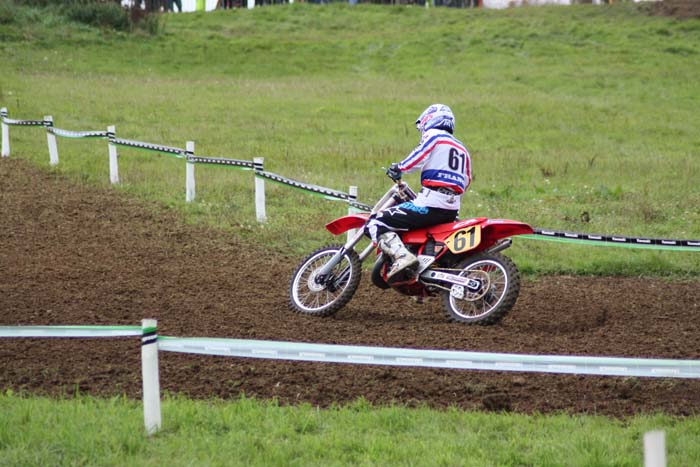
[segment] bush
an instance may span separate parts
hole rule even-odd
[[[66,4],[73,3],[74,0],[9,0],[17,5],[33,7],[61,6]]]
[[[59,12],[57,8],[37,8],[21,4],[11,0],[0,0],[0,25],[15,25],[21,27],[28,24],[41,23],[46,23],[47,19],[55,17]],[[1,33],[0,37],[4,37]]]
[[[158,35],[164,28],[164,21],[162,16],[157,12],[151,12],[142,9],[138,6],[134,6],[128,10],[132,27],[151,35]]]
[[[16,16],[16,9],[13,3],[9,0],[0,0],[0,24],[10,24],[15,22]]]
[[[142,9],[138,6],[127,8],[122,7],[119,2],[111,0],[0,0],[0,25],[6,25],[13,24],[21,27],[37,23],[49,24],[64,23],[68,21],[76,22],[100,28],[129,32],[136,30],[152,35],[158,35],[164,28],[164,18],[157,12],[150,12]],[[7,37],[0,32],[0,38]]]
[[[129,31],[131,28],[131,23],[127,11],[117,3],[109,2],[105,3],[101,2],[91,2],[89,3],[72,3],[66,9],[66,14],[71,20],[94,26],[104,27],[114,29],[120,31]]]

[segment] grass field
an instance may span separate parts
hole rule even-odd
[[[462,216],[509,217],[551,229],[671,238],[700,238],[700,111],[700,22],[648,16],[626,2],[609,6],[541,7],[498,11],[306,4],[166,16],[161,35],[127,34],[75,25],[49,12],[27,9],[0,24],[0,107],[8,107],[11,118],[36,119],[52,114],[57,127],[72,130],[102,130],[116,124],[118,137],[182,147],[188,139],[196,141],[198,154],[247,160],[264,156],[267,170],[306,182],[343,190],[357,184],[362,202],[371,203],[388,185],[380,167],[402,158],[418,141],[412,121],[431,102],[449,103],[457,115],[457,135],[471,148],[476,178],[463,202]],[[595,417],[497,415],[357,406],[326,410],[244,400],[230,404],[169,399],[164,403],[164,431],[154,439],[143,438],[140,403],[132,401],[84,399],[57,401],[6,394],[0,397],[0,465],[529,465],[641,465],[641,435],[648,429],[666,430],[670,465],[698,465],[697,418],[673,419],[659,415],[616,421]],[[198,201],[188,206],[184,201],[184,162],[164,155],[120,149],[121,191],[183,212],[189,222],[206,223],[295,257],[331,239],[321,226],[347,207],[277,185],[268,185],[268,224],[255,223],[252,173],[214,167],[197,167]],[[699,253],[655,252],[567,245],[521,240],[508,252],[526,273],[628,274],[699,277]],[[54,170],[87,184],[108,185],[107,143],[59,139],[61,162]],[[43,129],[11,127],[12,156],[50,168]]]
[[[361,201],[371,204],[388,185],[380,167],[401,159],[418,141],[412,121],[430,102],[448,102],[457,115],[457,134],[472,152],[475,178],[460,215],[515,218],[537,227],[594,233],[688,239],[700,238],[699,112],[700,23],[646,15],[632,5],[529,8],[500,11],[333,5],[317,8],[307,5],[167,16],[161,35],[125,34],[79,27],[47,15],[31,23],[16,22],[5,26],[0,51],[3,66],[0,100],[12,117],[34,119],[53,114],[56,127],[74,130],[102,130],[114,123],[118,137],[181,147],[194,139],[198,154],[248,160],[262,155],[268,170],[298,180],[346,191],[349,185],[358,185]],[[122,190],[184,211],[191,221],[213,224],[297,257],[332,238],[321,226],[346,210],[342,203],[317,199],[280,185],[268,187],[268,223],[261,227],[255,222],[251,173],[208,166],[197,167],[198,201],[188,207],[184,202],[184,162],[164,155],[121,149]],[[524,272],[696,276],[700,271],[698,254],[593,248],[522,240],[510,252]],[[109,176],[104,141],[59,140],[61,160],[58,170],[90,183],[106,184]],[[41,129],[12,128],[13,155],[48,167],[46,144]]]
[[[659,429],[665,431],[668,465],[696,465],[700,460],[700,448],[696,442],[700,427],[697,419],[678,419],[661,415],[642,416],[622,422],[594,416],[572,417],[564,414],[551,416],[469,413],[454,409],[438,412],[432,410],[395,407],[375,408],[360,400],[351,406],[320,410],[307,405],[290,407],[244,398],[234,402],[211,401],[193,401],[177,398],[166,398],[163,404],[164,430],[151,439],[142,435],[142,411],[139,403],[118,398],[106,400],[81,397],[56,401],[42,398],[26,398],[7,393],[0,396],[0,463],[5,466],[51,465],[132,466],[186,465],[309,466],[377,465],[454,466],[552,465],[583,466],[642,466],[644,433]]]

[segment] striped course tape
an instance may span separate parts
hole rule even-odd
[[[180,158],[186,157],[188,162],[221,165],[247,170],[255,169],[255,175],[272,181],[306,191],[321,196],[326,199],[347,201],[350,206],[362,211],[371,211],[372,207],[366,204],[358,202],[347,193],[328,188],[296,181],[270,172],[263,171],[261,166],[257,166],[254,162],[230,159],[194,156],[180,148],[166,146],[143,142],[114,138],[113,134],[107,132],[97,131],[74,132],[48,126],[47,130],[55,135],[71,138],[102,137],[109,137],[112,144],[170,154]],[[620,247],[665,250],[690,251],[700,251],[700,240],[683,240],[661,239],[580,233],[539,228],[535,228],[535,233],[530,235],[521,235],[519,238],[601,246],[616,246]],[[7,111],[1,113],[3,123],[10,125],[37,126],[45,126],[51,122],[40,120],[16,120],[7,118]]]
[[[274,173],[256,170],[255,175],[275,182],[314,193],[319,195],[327,199],[349,201],[352,197],[347,193],[319,186],[296,181]]]
[[[0,337],[107,337],[130,336],[141,336],[143,332],[142,326],[0,326]]]
[[[185,149],[174,147],[159,145],[151,143],[115,138],[109,140],[110,142],[116,145],[146,150],[159,152],[175,156],[181,158],[186,158]]]
[[[160,336],[158,340],[159,350],[186,353],[225,356],[322,362],[461,369],[598,375],[691,378],[700,378],[700,361],[570,356],[549,356],[433,350],[334,345],[269,341],[201,338],[183,338]]]
[[[8,125],[23,126],[44,126],[48,123],[43,120],[17,120],[8,118],[3,115],[2,122]]]
[[[305,183],[290,179],[274,173],[263,171],[260,167],[256,167],[255,175],[272,181],[306,191],[320,196],[326,199],[346,201],[350,206],[363,211],[371,211],[372,207],[366,204],[358,202],[353,196],[348,193],[316,185]]]
[[[355,208],[361,211],[371,212],[373,207],[366,204],[355,201],[349,201],[348,203],[350,206]]]
[[[108,132],[104,131],[71,131],[57,128],[53,127],[48,127],[47,131],[57,136],[69,138],[104,138],[109,136]]]
[[[187,160],[188,162],[204,164],[220,165],[237,168],[244,170],[253,170],[254,165],[252,161],[247,161],[231,159],[221,158],[206,157],[196,156],[188,156]]]
[[[219,158],[195,156],[188,155],[187,162],[206,164],[220,165],[238,168],[244,170],[255,170],[256,175],[274,182],[286,185],[319,195],[327,199],[347,201],[349,205],[360,210],[371,211],[372,207],[368,205],[353,200],[350,194],[324,187],[300,182],[269,172],[262,170],[262,166],[251,161],[247,161],[223,158]]]
[[[694,251],[700,251],[700,240],[683,240],[661,239],[638,237],[632,237],[609,235],[591,234],[535,228],[535,234],[531,235],[522,235],[518,238],[525,238],[537,240],[546,240],[567,243],[574,243],[601,246],[614,246],[630,248],[641,248],[663,250]]]
[[[143,328],[142,326],[141,331],[142,331],[141,336],[142,336],[141,341],[142,339],[141,345],[144,346],[152,344],[157,344],[158,339],[157,332],[157,327],[149,327]]]
[[[141,336],[143,346],[157,342],[159,351],[237,357],[301,361],[457,369],[599,375],[686,378],[700,378],[700,361],[682,360],[570,356],[526,355],[514,354],[358,346],[214,338],[182,338],[166,336],[157,336],[157,329],[138,326],[0,326],[0,337],[26,338],[31,337],[98,337]]]

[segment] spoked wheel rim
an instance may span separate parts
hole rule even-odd
[[[465,277],[471,277],[482,281],[482,289],[474,294],[474,296],[480,297],[472,301],[463,299],[459,299],[450,294],[449,300],[452,310],[455,314],[465,319],[473,320],[487,315],[498,307],[506,295],[509,289],[509,279],[508,272],[502,264],[496,261],[490,259],[486,259],[470,264],[468,267],[461,271],[459,275]],[[479,274],[471,274],[476,271]]]
[[[339,300],[349,285],[354,274],[353,265],[348,256],[343,256],[340,262],[331,270],[330,275],[333,279],[329,285],[325,285],[316,280],[320,271],[338,250],[324,250],[312,256],[300,267],[299,272],[295,277],[291,287],[292,297],[296,305],[305,312],[312,313],[317,313],[331,306]]]

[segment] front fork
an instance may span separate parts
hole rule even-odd
[[[364,231],[358,228],[358,232],[341,247],[321,269],[316,276],[315,281],[321,285],[328,286],[334,283],[343,281],[350,272],[349,268],[341,272],[341,274],[337,277],[331,276],[331,271],[339,264],[343,257],[349,250],[353,250],[354,248],[364,236]],[[360,262],[364,261],[374,249],[375,247],[371,242],[359,255]]]
[[[327,287],[329,283],[344,279],[350,270],[343,271],[338,278],[334,278],[330,274],[334,267],[339,263],[346,252],[354,248],[364,236],[364,229],[358,229],[357,233],[343,245],[339,251],[321,268],[316,277],[316,282]],[[370,213],[375,214],[396,204],[405,200],[404,197],[407,199],[414,199],[417,195],[404,183],[399,181],[379,200]],[[359,254],[360,262],[363,262],[375,248],[375,244],[371,243]]]

